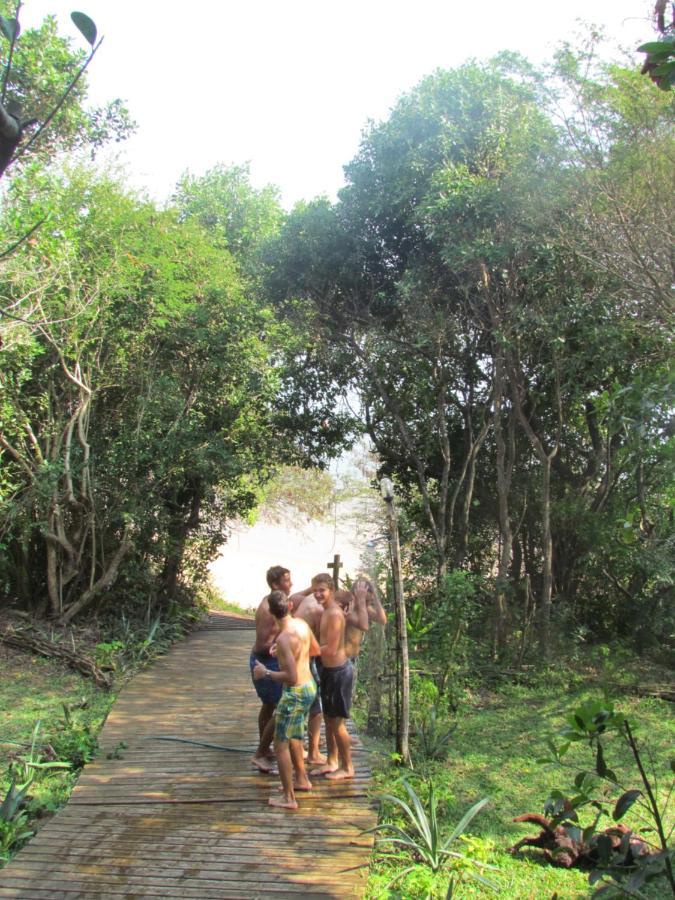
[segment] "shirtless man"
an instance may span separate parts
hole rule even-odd
[[[362,576],[355,582],[353,592],[341,590],[335,592],[336,599],[345,614],[346,619],[345,642],[345,650],[347,657],[355,661],[359,654],[364,634],[368,631],[371,624],[376,623],[385,626],[387,619],[386,612],[382,606],[376,589],[372,582]]]
[[[306,773],[303,756],[303,739],[309,711],[316,694],[316,685],[310,669],[310,656],[319,654],[319,645],[310,628],[304,620],[290,617],[290,600],[282,591],[272,591],[268,599],[268,608],[278,623],[279,630],[276,645],[276,652],[280,670],[274,671],[257,661],[252,673],[256,680],[267,680],[283,686],[282,696],[277,706],[275,720],[274,740],[283,795],[282,799],[270,798],[269,805],[294,810],[298,808],[294,791],[309,791],[312,787]]]
[[[325,718],[329,756],[326,765],[316,770],[316,774],[324,774],[329,780],[345,780],[355,777],[351,754],[351,744],[345,723],[350,713],[353,678],[353,664],[346,656],[344,643],[346,622],[344,614],[336,599],[333,579],[327,574],[323,573],[312,578],[315,599],[324,607],[320,625],[320,645],[322,666],[320,676],[321,699]],[[337,751],[336,757],[331,758],[333,741]]]
[[[322,709],[320,691],[318,691],[309,713],[308,738],[308,764],[315,766],[326,764],[327,760],[320,752],[320,736],[322,716]],[[306,621],[318,642],[320,635],[320,623],[323,612],[323,608],[314,596],[312,587],[305,592],[293,596],[291,600],[299,599],[299,603],[295,606],[294,617]],[[311,670],[319,689],[319,676],[314,660],[311,661]]]
[[[282,684],[269,680],[262,681],[253,679],[254,686],[262,704],[258,717],[259,737],[259,744],[251,760],[252,764],[265,773],[271,772],[273,767],[269,754],[274,728],[274,712],[281,696]],[[271,670],[279,670],[277,659],[271,655],[271,649],[277,638],[279,627],[277,619],[271,614],[269,607],[269,594],[262,599],[257,611],[255,619],[256,637],[251,653],[249,663],[252,676],[255,664],[259,662]],[[290,571],[282,566],[273,566],[266,572],[266,580],[271,590],[279,590],[288,595],[292,586]]]

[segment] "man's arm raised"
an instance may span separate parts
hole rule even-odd
[[[366,601],[369,586],[369,582],[359,578],[355,583],[352,592],[354,599],[353,606],[346,617],[349,624],[363,632],[368,631],[370,622]]]
[[[369,621],[377,623],[384,626],[387,621],[387,614],[380,601],[377,589],[373,582],[368,582],[369,588],[367,598],[367,609]]]

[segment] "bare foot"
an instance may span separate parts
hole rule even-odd
[[[311,791],[313,787],[312,783],[308,779],[306,782],[298,783],[294,781],[293,786],[294,791],[307,792]],[[277,791],[283,792],[284,789],[283,786],[279,786]]]
[[[298,805],[296,801],[288,801],[284,798],[285,799],[270,798],[268,802],[269,806],[293,810],[298,810]]]
[[[337,764],[331,764],[327,763],[315,769],[311,769],[310,772],[311,775],[325,775],[329,773],[335,772],[338,768]]]
[[[316,757],[307,757],[307,764],[311,766],[317,766],[324,765],[327,761],[327,757],[319,753]]]
[[[346,780],[354,778],[355,773],[353,769],[351,771],[340,768],[326,773],[326,779],[333,780]]]
[[[265,757],[253,756],[251,760],[252,765],[256,767],[260,771],[266,774],[271,774],[273,770],[273,767],[269,760]]]

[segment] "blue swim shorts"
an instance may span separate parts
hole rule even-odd
[[[269,678],[253,679],[253,669],[257,661],[270,670],[275,671],[279,671],[279,665],[276,658],[268,654],[255,653],[251,651],[249,662],[251,677],[257,694],[262,703],[276,706],[281,698],[283,684],[275,681]]]

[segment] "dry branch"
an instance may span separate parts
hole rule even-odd
[[[112,683],[110,676],[104,673],[89,656],[58,644],[36,634],[32,634],[24,629],[16,629],[10,625],[0,629],[0,642],[24,652],[36,653],[47,658],[54,658],[63,660],[72,668],[93,679],[96,685],[107,690],[111,689]]]

